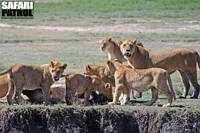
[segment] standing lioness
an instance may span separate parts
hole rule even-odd
[[[41,88],[44,96],[44,100],[45,104],[49,104],[50,91],[50,87],[54,82],[59,80],[63,73],[65,68],[67,67],[67,64],[63,64],[58,62],[59,61],[50,61],[49,64],[39,65],[27,65],[17,64],[12,66],[0,74],[0,75],[9,74],[9,76],[13,82],[11,82],[12,85],[10,86],[14,86],[15,92],[16,90],[15,99],[18,104],[19,102],[19,97],[20,97],[23,90],[34,90],[38,88]]]
[[[157,101],[158,97],[158,92],[162,93],[166,95],[168,99],[168,103],[163,105],[164,106],[171,106],[174,97],[175,100],[175,96],[174,91],[171,84],[171,80],[169,80],[170,76],[168,74],[166,70],[159,68],[139,69],[135,69],[129,68],[117,61],[107,61],[107,67],[106,71],[107,75],[109,75],[114,76],[115,80],[115,84],[116,88],[115,89],[115,93],[113,97],[113,102],[109,103],[110,104],[115,104],[118,102],[120,94],[123,93],[125,98],[121,101],[121,105],[123,105],[127,102],[130,90],[133,89],[139,92],[143,92],[148,90],[151,89],[152,93],[152,98],[150,102],[147,104],[151,105]],[[167,84],[167,80],[169,81],[170,89],[169,88]]]
[[[190,86],[189,81],[191,82],[194,87],[194,92],[191,98],[198,98],[199,93],[200,89],[200,85],[198,84],[197,77],[197,67],[196,69],[197,63],[200,68],[200,58],[199,54],[195,51],[187,48],[179,48],[171,50],[159,52],[151,52],[147,51],[144,47],[141,47],[137,45],[137,40],[131,42],[130,41],[124,42],[120,45],[120,46],[122,53],[132,66],[136,68],[147,68],[156,67],[161,68],[167,70],[169,74],[170,74],[176,71],[179,71],[181,75],[186,90],[183,96],[183,99],[187,97]]]
[[[106,38],[102,40],[101,41],[101,50],[107,53],[108,55],[108,60],[112,60],[116,59],[120,62],[123,63],[121,62],[125,62],[127,61],[124,57],[120,49],[120,45],[125,42],[129,42],[129,40],[123,40],[115,41],[111,39],[113,38]],[[134,99],[136,95],[137,98],[141,98],[142,97],[142,93],[140,93],[132,91],[132,95]],[[143,47],[143,44],[141,42],[137,42],[137,45]],[[133,66],[131,64],[127,64],[131,67]]]
[[[124,57],[121,51],[120,50],[120,45],[125,42],[129,42],[131,40],[123,40],[115,41],[111,39],[113,38],[106,38],[102,40],[101,41],[101,50],[107,53],[108,55],[108,60],[112,60],[116,59],[120,61],[118,62],[125,62],[127,61]],[[143,44],[141,42],[137,42],[137,45],[143,47]]]

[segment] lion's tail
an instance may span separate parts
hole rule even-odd
[[[170,89],[170,90],[173,96],[173,99],[176,100],[176,97],[174,89],[172,83],[171,77],[168,73],[167,75],[168,82]]]
[[[10,73],[11,73],[12,69],[12,67],[9,68],[5,70],[0,73],[0,76]]]
[[[196,52],[197,63],[199,67],[200,70],[200,54],[199,56],[198,52]]]

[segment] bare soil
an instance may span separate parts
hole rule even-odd
[[[193,31],[200,31],[200,21],[194,21],[178,21],[174,22],[154,21],[137,21],[133,23],[132,22],[122,23],[123,22],[104,24],[106,23],[98,24],[92,24],[89,26],[85,25],[79,26],[50,26],[38,25],[34,25],[30,26],[30,25],[25,26],[12,24],[8,24],[0,23],[0,28],[3,27],[11,28],[26,29],[32,29],[32,30],[36,29],[54,31],[64,31],[83,32],[99,32],[126,33],[177,33]]]

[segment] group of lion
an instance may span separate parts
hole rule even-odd
[[[181,98],[186,98],[190,88],[190,81],[194,88],[194,92],[191,98],[198,98],[200,87],[197,80],[197,63],[200,69],[200,57],[197,51],[186,48],[176,48],[176,49],[159,52],[151,52],[146,49],[142,43],[136,40],[127,40],[115,41],[110,38],[106,38],[101,41],[101,49],[108,54],[108,61],[103,64],[86,64],[83,73],[70,72],[64,75],[64,71],[67,65],[56,61],[51,61],[47,64],[41,65],[27,65],[17,64],[10,67],[0,74],[0,97],[7,96],[7,100],[9,104],[15,103],[19,103],[24,99],[20,96],[23,92],[32,102],[37,101],[43,102],[48,105],[56,97],[62,101],[64,96],[66,104],[71,104],[75,101],[79,101],[80,98],[84,97],[84,104],[88,106],[92,93],[103,94],[108,100],[110,105],[117,104],[125,105],[129,101],[131,92],[134,98],[136,91],[141,97],[143,91],[151,90],[152,94],[152,100],[145,104],[151,105],[157,101],[159,92],[167,96],[168,102],[162,106],[166,107],[171,106],[173,102],[176,98],[170,75],[176,71],[179,71],[185,87],[184,92]],[[57,81],[63,77],[65,78],[65,88],[59,89],[56,87],[51,87],[55,81]]]

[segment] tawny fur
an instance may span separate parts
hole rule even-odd
[[[111,75],[114,76],[115,80],[115,84],[116,88],[115,89],[115,93],[113,97],[113,102],[109,103],[110,104],[117,104],[119,97],[123,92],[124,96],[124,100],[122,102],[121,100],[121,105],[125,105],[128,100],[129,93],[131,89],[133,89],[139,92],[143,92],[148,90],[151,89],[152,93],[152,99],[149,103],[149,105],[152,105],[158,98],[158,93],[162,93],[166,95],[168,99],[168,103],[162,106],[171,106],[173,99],[175,96],[173,88],[169,88],[167,82],[170,77],[167,72],[166,70],[159,68],[139,69],[135,69],[129,68],[117,61],[108,61],[107,63],[107,67],[106,71],[107,75]],[[172,87],[171,83],[169,82],[170,87]]]
[[[114,79],[105,75],[104,73],[106,68],[106,64],[89,64],[85,65],[85,69],[84,67],[85,71],[84,74],[89,75],[95,75],[101,78],[101,81],[102,79],[105,83],[109,83],[110,84],[110,88],[109,86],[105,91],[106,94],[105,95],[110,99],[112,99],[112,89],[115,85]]]
[[[127,61],[124,57],[121,51],[120,50],[120,45],[121,45],[125,43],[135,43],[131,40],[121,40],[115,41],[111,39],[113,38],[106,38],[102,40],[101,43],[101,47],[102,51],[103,51],[107,52],[108,56],[108,60],[112,60],[116,59],[120,62],[123,63],[121,62],[125,62]],[[132,91],[132,95],[135,100],[136,96],[137,98],[141,98],[142,97],[142,93],[140,93]],[[142,43],[137,41],[136,45],[141,46],[139,47],[143,47],[143,44]],[[128,66],[132,67],[133,68],[135,67],[130,63],[128,61]]]
[[[107,52],[108,56],[108,60],[112,60],[116,59],[122,63],[122,62],[126,62],[126,60],[123,55],[121,51],[120,50],[120,45],[124,43],[130,42],[133,43],[133,41],[131,40],[121,40],[115,41],[111,39],[113,38],[106,38],[102,40],[101,41],[101,50],[105,52]],[[143,47],[143,44],[141,42],[137,42],[137,45]]]
[[[115,87],[115,81],[113,77],[109,77],[108,75],[105,75],[105,70],[107,65],[105,64],[89,64],[85,65],[85,71],[84,73],[88,75],[96,75],[100,77],[105,83],[109,83],[110,84],[110,88],[107,88],[106,92],[106,96],[110,99],[112,99],[112,88]],[[120,98],[120,99],[123,98],[123,94]],[[133,97],[135,100],[134,94]],[[128,67],[130,66],[125,65]]]
[[[88,75],[76,73],[67,73],[69,74],[65,75],[66,93],[66,100],[67,104],[71,104],[73,101],[77,101],[79,95],[84,94],[84,104],[87,105],[89,104],[89,99],[92,92],[93,91],[97,91],[102,92],[105,96],[105,91],[106,87],[108,87],[102,79],[97,76],[93,75]]]
[[[10,75],[2,75],[4,76],[0,76],[0,98],[7,97],[7,102],[10,104],[12,104],[12,100],[14,95],[14,87],[13,87],[9,85],[13,85],[13,83],[9,76]]]
[[[61,77],[64,71],[64,70],[67,66],[67,64],[62,64],[57,61],[50,61],[50,63],[49,64],[39,65],[29,65],[17,64],[12,66],[8,69],[1,73],[0,75],[8,74],[11,79],[14,82],[10,82],[11,86],[14,86],[15,91],[16,91],[15,95],[15,99],[18,104],[20,101],[21,100],[17,97],[20,97],[23,90],[34,90],[40,88],[42,89],[44,98],[45,104],[49,104],[50,93],[50,89],[51,85]]]
[[[124,43],[120,45],[122,53],[129,62],[131,64],[136,68],[146,68],[157,67],[162,68],[168,71],[169,75],[170,74],[176,71],[179,71],[181,75],[183,82],[185,86],[185,91],[183,97],[183,99],[187,97],[190,86],[189,81],[191,82],[195,89],[193,94],[191,98],[198,98],[199,92],[200,87],[197,80],[197,72],[196,65],[198,64],[200,68],[200,58],[199,54],[195,51],[187,48],[179,48],[165,51],[157,52],[151,52],[147,51],[144,47],[142,47],[135,45],[136,41],[135,43]]]
[[[117,44],[118,43],[114,41],[110,38],[106,38],[105,40],[104,38],[101,42],[101,50],[107,52],[108,56],[108,59],[111,60],[118,59],[121,63],[126,61],[122,53],[121,53],[119,45]],[[121,41],[117,42],[119,43],[121,43]]]

